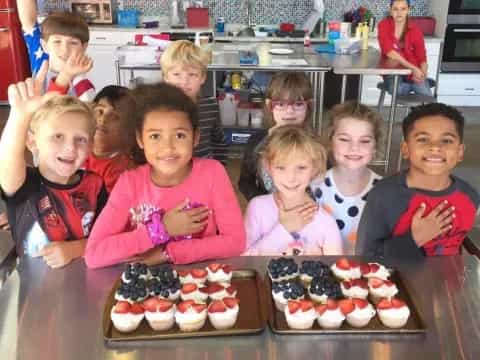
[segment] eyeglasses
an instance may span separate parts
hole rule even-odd
[[[310,101],[304,100],[289,101],[285,100],[273,100],[272,99],[271,104],[272,109],[283,110],[287,110],[288,106],[290,106],[296,111],[301,111],[305,110]]]

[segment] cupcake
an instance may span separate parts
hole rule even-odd
[[[145,309],[145,317],[149,324],[152,329],[158,331],[164,331],[170,329],[174,325],[175,321],[175,305],[170,301],[153,297],[152,297],[143,302],[143,306]]]
[[[295,279],[298,275],[298,264],[291,258],[285,258],[281,257],[283,258],[271,259],[267,267],[269,276],[272,282],[284,281],[285,280],[291,280]]]
[[[295,301],[289,300],[284,310],[285,317],[288,325],[290,329],[304,330],[312,328],[314,322],[317,317],[313,302],[308,300],[303,300]]]
[[[329,277],[317,277],[312,280],[308,289],[308,292],[311,300],[315,301],[317,303],[326,303],[328,298],[337,299],[342,296],[342,292],[340,286],[337,281]]]
[[[203,269],[192,269],[190,270],[179,270],[178,273],[180,281],[181,284],[190,283],[203,284],[206,282],[207,278],[207,270]]]
[[[111,312],[111,318],[113,325],[118,331],[123,332],[131,332],[137,329],[140,323],[144,317],[144,308],[139,303],[131,304],[125,301],[119,301],[112,307]]]
[[[363,277],[366,278],[376,277],[381,279],[386,280],[390,277],[391,273],[392,272],[383,265],[375,262],[369,262],[371,263],[363,264],[361,266],[361,272]]]
[[[177,272],[174,270],[170,264],[165,263],[163,264],[155,265],[149,267],[150,275],[151,278],[155,278],[163,282],[163,281],[172,282],[173,280],[178,278]]]
[[[188,300],[182,302],[178,304],[175,314],[175,320],[181,331],[196,331],[200,329],[204,326],[207,316],[207,305],[203,303],[197,303],[193,300]]]
[[[320,261],[308,260],[303,260],[300,269],[300,279],[304,286],[308,287],[308,286],[314,277],[327,277],[331,275],[331,272],[329,267]]]
[[[127,284],[134,280],[139,279],[146,281],[150,278],[150,272],[147,265],[142,263],[137,262],[132,264],[130,263],[126,265],[126,268],[121,277],[123,283],[127,283]]]
[[[400,328],[406,325],[407,322],[410,315],[410,310],[404,301],[396,298],[389,298],[387,299],[382,299],[377,305],[377,313],[379,317],[381,322],[386,326],[390,328]]]
[[[387,298],[395,296],[398,292],[398,288],[392,281],[388,280],[384,280],[377,278],[368,278],[368,284],[371,301],[372,300],[375,304],[383,298]]]
[[[234,286],[229,283],[212,283],[208,285],[207,290],[206,290],[210,299],[215,300],[220,300],[226,297],[235,297],[237,294],[237,290]]]
[[[204,303],[207,301],[208,297],[208,287],[207,287],[203,285],[198,285],[194,283],[186,283],[184,284],[183,284],[180,292],[180,296],[182,300],[182,301],[191,300]]]
[[[208,317],[210,322],[214,328],[218,330],[222,330],[230,328],[234,326],[238,317],[239,309],[239,303],[238,299],[231,297],[226,297],[221,300],[213,300],[208,307]]]
[[[345,319],[345,316],[340,309],[336,300],[328,299],[326,304],[319,304],[315,306],[317,314],[317,321],[320,327],[327,329],[339,329]]]
[[[272,283],[272,296],[274,300],[276,309],[283,312],[289,300],[297,300],[304,299],[305,293],[303,286],[295,281],[290,281],[282,280],[284,281],[276,282]]]
[[[361,278],[362,274],[361,272],[361,268],[359,263],[353,260],[349,260],[343,257],[339,259],[333,264],[332,263],[331,269],[334,275],[341,280],[345,280],[356,279]]]
[[[127,283],[123,283],[123,281],[117,290],[116,290],[114,298],[118,301],[126,301],[130,303],[141,302],[148,297],[148,291],[146,281],[142,278],[133,278]]]
[[[207,280],[210,282],[230,282],[232,277],[232,270],[230,266],[225,264],[213,263],[208,265],[206,269],[208,274],[207,275]]]
[[[365,327],[375,315],[376,312],[372,305],[365,299],[355,299],[344,299],[339,301],[339,307],[342,312],[346,317],[347,323],[353,327],[358,328]]]
[[[342,281],[340,285],[342,292],[345,297],[356,298],[366,299],[369,293],[367,280],[363,279],[355,279],[353,280],[348,280]]]
[[[177,278],[153,277],[147,282],[148,293],[150,296],[171,301],[176,301],[180,296],[180,291],[181,287],[179,279]]]

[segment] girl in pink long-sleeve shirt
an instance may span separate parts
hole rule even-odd
[[[135,110],[138,146],[143,150],[147,164],[122,174],[114,187],[107,204],[98,218],[88,240],[85,258],[88,267],[101,267],[135,259],[149,263],[172,262],[178,264],[189,263],[209,259],[236,256],[245,250],[245,232],[240,208],[231,183],[222,165],[217,160],[192,158],[193,150],[199,139],[198,124],[198,111],[194,103],[176,87],[166,84],[140,86],[133,92],[138,106]]]
[[[263,166],[267,168],[272,178],[275,189],[274,193],[253,198],[248,205],[245,217],[245,224],[247,235],[247,255],[335,255],[343,253],[341,237],[335,220],[324,210],[318,207],[308,192],[309,184],[313,179],[323,175],[326,169],[326,152],[316,136],[297,126],[282,126],[270,134],[261,157],[263,162]]]

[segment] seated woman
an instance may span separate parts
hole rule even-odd
[[[408,20],[408,13],[410,9],[410,0],[391,0],[390,11],[391,16],[384,19],[378,24],[378,40],[383,55],[389,58],[397,61],[404,66],[412,70],[412,74],[408,76],[404,76],[400,77],[398,88],[398,95],[404,95],[412,93],[431,96],[432,94],[429,84],[426,77],[428,68],[424,38],[422,31]],[[387,91],[391,93],[393,90],[393,76],[384,76],[384,81]]]

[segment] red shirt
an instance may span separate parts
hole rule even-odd
[[[132,163],[130,159],[127,155],[121,153],[111,158],[99,158],[91,154],[89,156],[86,161],[84,165],[86,170],[92,171],[102,177],[107,191],[110,194],[112,190],[119,177],[123,172],[131,167]]]
[[[392,50],[394,50],[404,57],[409,62],[418,67],[427,61],[424,37],[420,29],[407,20],[407,29],[404,38],[403,45],[395,36],[395,25],[392,17],[387,17],[380,22],[378,26],[378,39],[382,54],[385,56]]]

